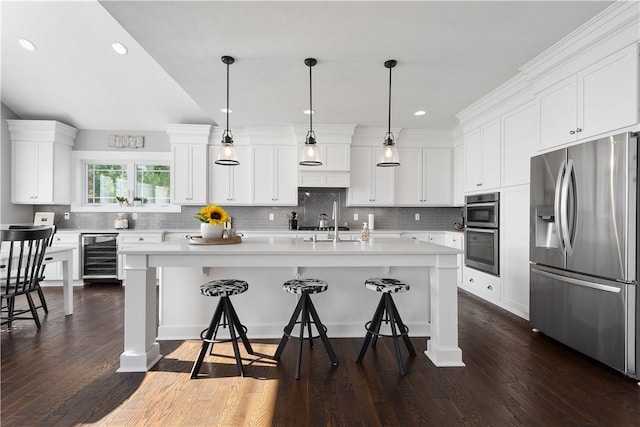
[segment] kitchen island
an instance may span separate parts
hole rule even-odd
[[[298,238],[255,238],[245,238],[241,244],[229,245],[191,245],[186,239],[153,244],[142,244],[120,250],[124,258],[125,284],[125,308],[124,351],[121,355],[119,372],[139,372],[148,370],[161,358],[158,341],[158,329],[163,339],[192,338],[193,331],[177,337],[165,320],[188,316],[202,300],[217,300],[200,296],[198,286],[213,278],[231,277],[244,279],[250,275],[249,291],[234,303],[242,321],[246,322],[240,307],[249,306],[254,316],[269,315],[270,300],[283,297],[281,288],[284,278],[329,276],[329,291],[319,295],[335,295],[330,302],[318,301],[317,306],[336,306],[339,301],[346,303],[345,312],[358,307],[368,314],[363,320],[369,320],[375,308],[376,293],[364,289],[362,277],[411,277],[411,290],[405,294],[416,300],[416,295],[422,295],[424,330],[429,337],[425,353],[436,366],[463,366],[461,350],[458,346],[458,318],[456,273],[459,250],[408,238],[372,239],[368,242],[353,241],[331,242],[308,242]],[[158,306],[156,282],[158,268],[162,269],[160,327],[156,323]],[[266,329],[257,335],[279,338],[286,322],[276,322],[277,329]],[[336,336],[331,328],[332,318],[319,311],[329,330],[329,337]],[[206,311],[207,320],[200,320],[205,328],[212,311]],[[355,288],[362,293],[362,299],[354,299]],[[249,297],[254,289],[262,293],[260,297]],[[291,314],[285,310],[277,310],[286,319]],[[251,334],[252,328],[248,325],[250,339],[257,336]],[[364,336],[363,325],[360,333],[351,336]]]

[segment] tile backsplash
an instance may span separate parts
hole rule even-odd
[[[298,226],[317,226],[318,215],[325,213],[331,218],[333,202],[338,201],[340,226],[346,222],[351,229],[360,229],[370,213],[375,215],[375,229],[406,230],[453,230],[455,222],[461,222],[461,207],[413,207],[409,208],[397,207],[346,207],[346,189],[299,189],[298,198],[299,202],[297,207],[224,207],[232,218],[234,228],[241,230],[288,230],[287,215],[294,211],[298,213]],[[131,213],[127,213],[130,228],[139,229],[186,230],[197,229],[199,224],[194,217],[201,206],[183,206],[181,213],[155,213],[139,212],[137,221],[132,219]],[[69,220],[62,220],[64,212],[69,212],[69,206],[61,205],[39,206],[33,211],[55,211],[55,220],[58,224],[59,229],[110,229],[117,214],[113,212],[106,213],[92,212],[72,212]],[[274,213],[274,220],[269,220],[270,213]],[[415,214],[420,214],[420,219],[416,221]],[[354,221],[354,214],[358,215],[359,219]]]

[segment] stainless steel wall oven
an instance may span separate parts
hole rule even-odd
[[[465,216],[466,220],[465,233],[465,265],[499,277],[499,192],[493,193],[465,196]]]

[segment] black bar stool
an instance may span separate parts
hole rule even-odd
[[[338,366],[338,360],[326,334],[326,327],[322,324],[310,297],[310,294],[323,292],[327,290],[328,286],[326,282],[321,280],[308,278],[310,279],[295,279],[287,281],[283,285],[283,291],[301,295],[288,324],[284,329],[284,333],[273,359],[279,360],[289,338],[299,340],[295,378],[299,379],[300,373],[302,350],[304,340],[309,340],[310,348],[313,348],[313,339],[320,337],[328,354],[331,361],[334,366]],[[296,324],[300,325],[299,336],[292,335],[292,330]],[[319,335],[315,336],[312,335],[311,324],[314,324]],[[304,336],[305,328],[307,329],[308,337]],[[300,315],[302,320],[297,321]]]
[[[392,293],[407,292],[410,288],[409,284],[400,280],[388,278],[374,278],[365,280],[365,288],[382,293],[380,301],[371,321],[364,324],[367,331],[364,342],[359,353],[356,363],[361,363],[370,343],[375,348],[378,336],[392,337],[394,342],[395,351],[399,368],[401,375],[405,375],[404,365],[402,359],[398,338],[401,336],[411,356],[416,356],[415,350],[408,336],[409,329],[402,321],[399,313],[391,296]],[[380,333],[380,328],[383,321],[391,326],[391,334],[384,334]]]
[[[200,353],[192,368],[190,379],[197,378],[200,369],[209,347],[212,355],[214,343],[227,342],[232,341],[239,376],[244,376],[244,373],[237,340],[241,339],[248,354],[254,354],[246,335],[246,328],[242,325],[230,300],[229,296],[244,293],[248,288],[248,282],[235,279],[221,279],[208,282],[200,286],[200,291],[203,296],[217,296],[221,297],[216,308],[209,327],[201,332],[201,337],[203,341]],[[224,328],[229,327],[230,338],[218,340],[216,338],[219,326]]]

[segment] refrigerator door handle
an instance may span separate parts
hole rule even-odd
[[[558,233],[558,239],[561,251],[564,253],[565,251],[565,246],[564,237],[562,233],[562,227],[561,204],[561,187],[563,182],[566,169],[565,161],[562,161],[558,172],[554,196],[554,215],[557,233]]]
[[[570,224],[573,225],[569,218],[569,192],[570,186],[573,182],[574,178],[574,170],[573,161],[570,159],[567,163],[564,174],[560,199],[561,235],[562,240],[564,241],[563,244],[566,249],[568,255],[573,255],[573,230],[570,230]],[[574,210],[576,204],[572,204]]]
[[[543,276],[558,280],[576,285],[590,288],[603,291],[615,293],[620,293],[622,289],[617,287],[601,284],[591,282],[562,275],[556,274],[533,267],[530,270]]]

